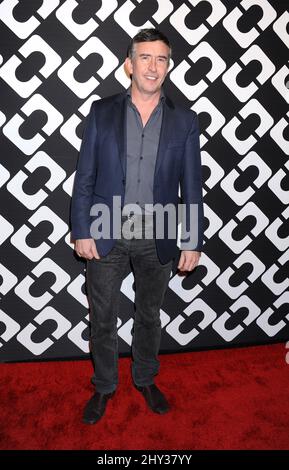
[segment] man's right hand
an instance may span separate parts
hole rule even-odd
[[[94,239],[90,238],[91,239],[82,239],[76,240],[75,245],[75,250],[78,256],[89,260],[94,259],[92,258],[100,259],[100,257],[97,251]]]

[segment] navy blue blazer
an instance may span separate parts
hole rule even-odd
[[[126,168],[125,130],[126,126],[126,92],[93,102],[87,119],[82,141],[74,183],[71,208],[72,239],[80,239],[91,238],[91,225],[95,217],[90,215],[91,207],[96,203],[104,203],[112,210],[113,196],[120,196],[122,208],[124,203]],[[155,168],[153,193],[154,197],[154,204],[172,204],[177,208],[179,202],[186,204],[198,204],[198,214],[193,220],[189,220],[189,211],[186,215],[187,230],[198,228],[198,238],[196,244],[192,249],[201,251],[203,242],[203,213],[201,163],[200,155],[198,118],[194,111],[184,109],[174,105],[167,96],[164,101],[162,126]],[[156,239],[156,245],[157,253],[161,263],[166,263],[178,255],[177,236],[173,239],[167,237],[167,225],[164,230],[165,239]],[[95,240],[97,250],[100,256],[105,256],[112,249],[116,240],[112,238]],[[179,182],[181,189],[181,202],[178,195]]]

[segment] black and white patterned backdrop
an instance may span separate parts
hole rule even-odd
[[[75,257],[70,239],[69,214],[72,186],[84,122],[92,101],[123,90],[130,85],[123,68],[127,44],[140,27],[157,27],[170,37],[173,47],[173,61],[165,88],[173,100],[197,111],[200,120],[206,225],[204,250],[199,268],[187,277],[172,276],[161,313],[163,330],[162,351],[177,351],[283,341],[289,338],[289,159],[289,90],[289,10],[287,1],[249,0],[3,0],[0,4],[0,83],[1,89],[0,112],[1,157],[0,172],[1,211],[0,216],[0,361],[88,357],[89,312],[85,290],[85,263]],[[130,351],[134,293],[133,275],[129,271],[122,284],[118,322],[120,353]]]

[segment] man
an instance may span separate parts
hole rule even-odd
[[[92,380],[97,389],[84,409],[83,422],[90,424],[97,422],[104,414],[107,402],[114,394],[118,383],[117,313],[120,287],[127,268],[131,261],[135,282],[135,312],[132,347],[132,376],[135,387],[144,397],[151,411],[162,414],[169,410],[169,405],[164,395],[154,383],[154,378],[160,369],[158,357],[161,335],[160,310],[169,281],[173,261],[177,255],[177,234],[171,236],[167,221],[164,217],[160,223],[152,209],[152,205],[178,207],[178,189],[180,183],[182,202],[185,206],[183,221],[189,234],[196,232],[194,246],[184,243],[177,268],[184,273],[191,271],[197,266],[202,248],[202,225],[203,213],[201,183],[201,170],[198,123],[196,113],[176,107],[162,91],[162,85],[168,73],[171,49],[168,39],[160,31],[153,29],[143,29],[134,37],[129,47],[125,65],[131,77],[131,87],[126,92],[94,102],[87,120],[77,168],[72,199],[72,235],[77,255],[87,259],[87,287],[90,306],[91,334],[91,349],[95,372]],[[117,208],[121,210],[121,235],[116,237],[111,225],[105,236],[99,236],[98,211],[94,210],[96,205],[108,208],[108,218],[103,223],[113,222]],[[140,208],[139,214],[131,215],[131,208],[133,204]],[[121,204],[117,207],[114,203],[115,196],[119,198]],[[191,219],[190,205],[197,209]],[[156,231],[163,228],[163,235],[158,237]],[[136,228],[133,237],[131,228],[135,223]]]

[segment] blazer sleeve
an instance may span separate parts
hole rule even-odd
[[[97,172],[97,131],[95,103],[92,103],[91,109],[87,118],[82,140],[75,176],[71,204],[71,218],[72,236],[73,240],[91,238],[90,229],[90,210],[92,205],[93,193]]]
[[[182,201],[181,216],[182,228],[180,242],[180,246],[181,250],[191,250],[202,251],[203,241],[203,222],[204,216],[203,209],[202,186],[202,172],[199,137],[199,124],[197,114],[195,114],[186,140],[183,165],[180,184],[181,192],[181,203]]]

